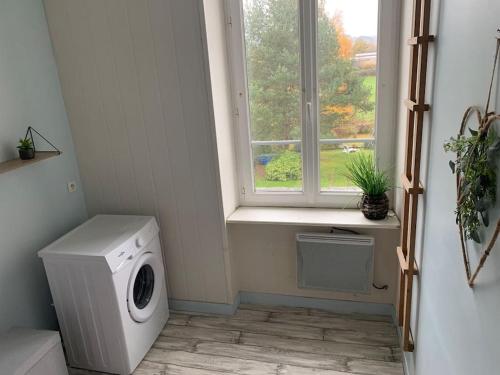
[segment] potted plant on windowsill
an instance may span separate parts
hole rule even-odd
[[[17,147],[19,151],[19,155],[20,159],[25,160],[29,160],[34,158],[35,156],[35,150],[31,139],[29,138],[24,138],[26,139],[21,139],[19,140],[19,144]]]
[[[381,220],[386,218],[389,208],[389,201],[386,193],[391,187],[389,178],[386,172],[378,169],[375,161],[372,155],[368,153],[359,153],[349,157],[346,167],[347,171],[346,176],[353,184],[362,190],[363,194],[360,204],[361,211],[367,219],[374,220]]]

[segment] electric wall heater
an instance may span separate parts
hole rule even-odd
[[[369,293],[372,287],[373,279],[374,237],[359,235],[349,235],[309,233],[300,233],[296,235],[297,251],[298,283],[299,288],[320,289],[356,293]]]

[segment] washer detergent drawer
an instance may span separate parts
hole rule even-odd
[[[138,251],[129,245],[131,244],[126,243],[108,256],[106,259],[109,269],[111,273],[115,273],[123,269],[126,265],[132,261]]]
[[[158,236],[151,237],[151,234],[157,233],[157,227],[149,226],[144,229],[144,233],[139,233],[131,238],[109,254],[106,258],[110,271],[113,273],[120,271],[128,262],[132,261],[143,252],[148,251]]]

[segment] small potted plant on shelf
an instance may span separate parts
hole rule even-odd
[[[390,181],[386,172],[378,169],[371,153],[358,153],[355,155],[350,156],[346,166],[347,171],[346,176],[353,184],[362,190],[363,194],[360,202],[361,210],[365,217],[372,220],[381,220],[386,218],[389,208],[389,201],[386,193],[391,187]]]
[[[19,140],[19,144],[17,147],[19,151],[19,155],[20,159],[25,160],[29,160],[34,158],[35,156],[35,151],[32,140],[29,138],[24,138],[26,139],[21,139]]]

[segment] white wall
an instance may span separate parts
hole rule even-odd
[[[70,123],[74,136],[90,215],[101,213],[126,213],[155,215],[159,221],[167,268],[170,298],[186,300],[227,303],[232,302],[226,274],[227,260],[224,253],[224,217],[221,199],[215,137],[207,77],[206,55],[201,36],[201,1],[129,0],[46,0],[45,4]]]
[[[399,238],[399,230],[360,230],[360,233],[374,236],[376,241],[374,264],[374,282],[378,285],[389,285],[389,290],[377,290],[373,288],[370,294],[356,294],[298,288],[297,284],[296,245],[295,237],[296,233],[309,232],[329,232],[329,228],[284,226],[279,225],[245,224],[230,224],[229,228],[231,249],[235,264],[234,271],[238,278],[240,290],[247,292],[268,293],[306,297],[392,304],[396,302],[398,268],[395,251]]]
[[[239,206],[239,196],[237,188],[238,179],[236,162],[235,141],[230,67],[229,62],[227,44],[227,23],[224,6],[225,0],[203,0],[203,17],[205,29],[203,34],[208,61],[210,96],[213,111],[216,134],[220,181],[224,218],[228,217]],[[238,282],[235,273],[231,272],[233,265],[226,230],[224,232],[224,246],[227,277],[231,287],[232,297],[236,296],[238,289]]]
[[[207,52],[209,60],[209,65],[211,96],[215,120],[215,126],[217,137],[218,156],[224,211],[225,217],[229,216],[239,204],[239,194],[237,190],[237,183],[235,141],[233,112],[232,107],[231,75],[226,41],[227,33],[224,4],[226,0],[203,0],[204,7],[204,17],[206,37]]]
[[[55,328],[57,324],[42,263],[37,256],[37,251],[80,223],[87,217],[73,145],[62,98],[45,16],[41,0],[2,0],[0,7],[0,162],[17,157],[16,145],[19,138],[23,137],[28,124],[36,128],[63,151],[62,155],[0,175],[0,301],[0,332],[13,326],[24,326],[40,328]],[[75,193],[69,193],[66,186],[68,181],[75,181],[80,189]],[[36,144],[42,150],[49,146],[40,141]]]
[[[454,215],[455,203],[455,180],[449,169],[448,162],[454,155],[444,153],[442,145],[447,138],[456,135],[464,110],[471,105],[484,105],[487,93],[495,44],[494,36],[499,25],[500,3],[495,0],[474,1],[462,0],[442,0],[440,10],[434,7],[433,12],[440,15],[436,46],[437,55],[431,115],[431,131],[429,147],[429,168],[426,182],[424,235],[418,297],[420,302],[416,312],[418,316],[414,330],[416,346],[415,352],[407,357],[411,374],[427,375],[448,374],[460,375],[479,374],[489,375],[497,374],[500,366],[500,346],[498,342],[500,327],[498,320],[500,308],[500,244],[496,245],[478,280],[475,288],[471,289],[467,286]],[[477,265],[480,249],[472,246],[470,250],[473,266]],[[500,104],[497,99],[496,110],[500,110]]]

